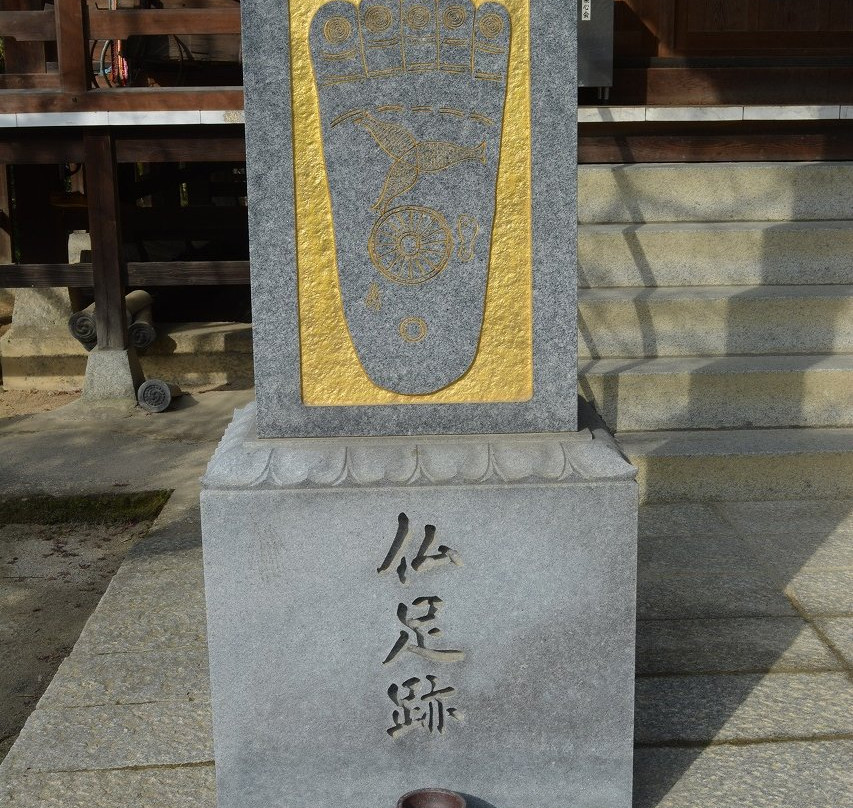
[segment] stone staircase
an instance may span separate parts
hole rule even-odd
[[[643,500],[819,498],[853,495],[853,163],[735,163],[727,164],[639,164],[580,168],[579,301],[580,391],[592,401],[638,469]]]

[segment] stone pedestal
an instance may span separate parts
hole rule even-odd
[[[635,472],[604,434],[576,427],[576,5],[556,0],[442,3],[316,0],[246,0],[242,5],[254,349],[258,406],[237,414],[204,477],[202,516],[219,808],[392,808],[403,793],[434,786],[465,794],[469,808],[630,808],[631,793],[636,521]]]
[[[442,787],[467,795],[469,808],[629,808],[631,800],[636,522],[635,473],[604,432],[438,438],[257,439],[255,407],[237,412],[203,480],[202,519],[219,808],[313,807],[392,808],[399,795],[417,788]]]
[[[562,432],[575,430],[576,366],[576,167],[576,4],[551,0],[508,0],[504,3],[341,2],[322,0],[247,0],[242,4],[249,229],[258,425],[260,437]]]
[[[8,295],[13,290],[0,290],[0,306],[10,298],[14,300],[11,328],[0,339],[0,357],[3,385],[6,389],[31,390],[78,390],[82,387],[87,360],[86,350],[68,332],[68,320],[77,306],[73,290],[65,287],[45,288],[18,288],[13,295]],[[69,263],[74,264],[90,259],[91,242],[87,232],[76,230],[69,235],[68,245]]]
[[[103,349],[96,347],[88,355],[85,378],[82,394],[83,400],[122,400],[135,402],[138,388],[144,382],[145,378],[134,348],[120,349]]]
[[[69,290],[64,287],[50,288],[17,288],[11,327],[0,340],[0,361],[2,361],[3,381],[5,389],[23,389],[74,390],[80,388],[86,364],[86,350],[68,334],[68,319],[73,310]]]

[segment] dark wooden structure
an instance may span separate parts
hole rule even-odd
[[[0,287],[47,286],[93,287],[101,347],[126,348],[124,293],[128,286],[248,284],[248,261],[126,262],[123,248],[118,175],[122,164],[244,161],[243,127],[103,127],[77,126],[0,128]],[[57,0],[53,7],[40,0],[6,0],[0,15],[0,35],[4,40],[5,73],[0,74],[0,114],[112,111],[168,111],[242,108],[241,86],[101,86],[92,67],[98,43],[168,35],[240,35],[239,3],[234,0],[210,0],[197,7],[104,9],[83,0]],[[83,167],[88,228],[92,239],[93,263],[67,264],[61,259],[65,234],[60,232],[58,242],[46,247],[44,232],[50,208],[46,198],[58,191],[56,166],[70,164]],[[20,227],[12,228],[8,166],[15,166],[16,206]],[[135,76],[132,84],[151,84],[150,72]],[[13,263],[13,247],[24,260]],[[27,197],[34,193],[41,198],[31,201]],[[216,76],[216,64],[209,73]]]
[[[128,165],[243,161],[243,127],[233,125],[0,127],[0,287],[29,286],[94,287],[103,346],[124,347],[127,340],[122,307],[126,287],[142,286],[247,284],[249,263],[244,260],[166,261],[126,261],[122,240],[119,176]],[[0,17],[0,37],[4,42],[5,72],[0,72],[0,114],[132,111],[241,110],[239,63],[209,62],[185,70],[186,44],[179,44],[177,58],[168,54],[180,37],[239,37],[239,0],[155,0],[120,0],[113,0],[111,11],[95,0],[4,0]],[[765,104],[853,104],[853,0],[616,0],[615,80],[610,103],[652,105]],[[581,124],[579,146],[580,162],[853,159],[853,120],[779,122]],[[84,198],[95,264],[66,264],[62,253],[65,234],[47,198],[64,190],[55,169],[59,165],[82,166],[86,181]],[[156,41],[167,55],[163,63],[136,65],[124,86],[108,86],[95,68],[106,43]],[[37,221],[40,229],[18,227],[13,245],[7,166],[15,166],[16,206],[22,220]],[[229,208],[214,212],[245,228],[245,209]],[[581,101],[596,102],[582,92]],[[52,227],[56,238],[43,236]],[[166,227],[168,213],[158,221]]]
[[[836,104],[853,102],[853,0],[615,0],[615,70],[612,103],[661,105],[762,104]]]
[[[63,163],[81,164],[85,170],[88,220],[94,263],[69,264],[61,262],[11,263],[11,248],[6,247],[5,262],[0,265],[0,287],[66,286],[94,288],[100,343],[102,347],[124,347],[127,333],[123,309],[125,288],[151,286],[249,284],[248,261],[215,261],[125,262],[122,244],[121,209],[119,198],[118,169],[124,164],[140,162],[153,163],[172,163],[184,161],[239,162],[245,159],[243,131],[241,126],[219,127],[211,126],[194,135],[178,135],[172,127],[149,129],[142,138],[135,128],[101,128],[79,127],[57,133],[48,129],[28,130],[26,138],[0,132],[0,163],[22,164],[28,168],[42,164],[53,166]],[[4,235],[9,246],[9,220],[7,215]],[[233,218],[233,209],[222,209]]]

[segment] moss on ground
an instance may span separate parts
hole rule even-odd
[[[155,519],[170,496],[171,491],[158,490],[145,492],[64,496],[36,495],[12,498],[0,498],[0,524],[48,524],[71,523],[98,524],[116,522],[137,522]]]

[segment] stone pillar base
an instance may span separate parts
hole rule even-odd
[[[0,340],[0,360],[4,387],[8,389],[27,390],[78,390],[83,383],[87,351],[69,334],[67,322],[73,310],[69,289],[62,287],[51,288],[17,288],[11,326]]]
[[[254,407],[236,412],[203,480],[202,521],[219,808],[268,808],[272,805],[390,807],[406,792],[425,787],[443,787],[466,795],[469,808],[629,808],[631,800],[637,493],[634,472],[606,434],[585,430],[572,434],[463,437],[257,440]]]
[[[96,347],[89,353],[82,396],[83,400],[129,400],[136,401],[136,392],[144,380],[144,376],[134,349],[103,349]]]

